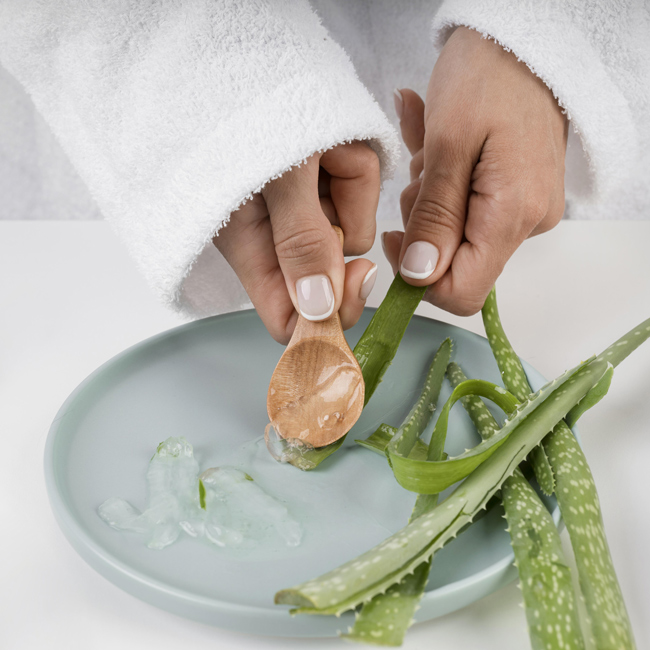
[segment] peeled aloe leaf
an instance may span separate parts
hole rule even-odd
[[[376,311],[353,351],[361,367],[365,386],[365,406],[373,395],[395,355],[408,325],[425,292],[426,287],[415,287],[406,283],[397,273],[384,299]],[[315,468],[341,446],[345,440],[344,436],[335,442],[327,446],[307,451],[298,458],[301,469],[310,470]]]
[[[361,367],[365,385],[365,405],[370,400],[394,357],[408,325],[426,290],[426,287],[415,287],[406,283],[398,273],[395,277],[387,293],[353,351]]]
[[[355,624],[344,637],[350,640],[387,646],[397,646],[401,645],[426,587],[431,563],[430,559],[418,566],[412,574],[406,576],[383,594],[378,594],[363,606],[356,616]],[[433,415],[452,350],[452,341],[446,338],[436,353],[429,369],[419,398],[402,424],[393,434],[390,439],[398,437],[402,439],[402,451],[412,458],[416,456],[426,458],[430,454],[435,454],[441,447],[433,437],[422,456],[420,451],[423,443],[420,437],[426,429]],[[432,509],[437,504],[437,495],[419,495],[409,521],[413,520]],[[380,436],[385,436],[388,432],[388,426],[382,424]]]
[[[496,301],[496,291],[494,286],[483,305],[482,312],[483,322],[489,343],[499,368],[505,386],[519,401],[524,401],[532,391],[520,360],[511,345],[501,324]],[[543,447],[539,446],[532,451],[529,459],[533,468],[538,483],[545,494],[549,495],[553,493],[555,485],[551,467]]]
[[[614,369],[612,365],[603,377],[587,394],[566,416],[565,421],[569,428],[572,428],[580,417],[588,410],[596,404],[605,396],[609,389],[613,375]]]
[[[420,516],[400,531],[369,551],[320,577],[289,589],[279,591],[275,598],[275,603],[295,605],[298,612],[321,614],[339,614],[371,599],[408,575],[453,537],[476,516],[526,456],[553,427],[600,379],[607,369],[607,362],[595,359],[563,375],[544,387],[529,399],[503,428],[510,433],[500,447],[468,476],[447,499],[431,511]]]
[[[386,452],[397,481],[405,488],[423,494],[436,494],[464,478],[489,457],[503,444],[514,428],[511,423],[511,427],[505,427],[496,435],[457,457],[450,457],[445,460],[421,460],[409,458],[399,453],[400,437],[396,436],[387,446]],[[444,445],[450,409],[460,398],[469,395],[481,395],[489,398],[507,412],[512,412],[519,404],[518,400],[502,388],[492,383],[478,380],[470,380],[456,387],[440,413],[432,437],[441,448],[433,451],[432,456],[440,459]],[[523,407],[517,416],[519,422],[528,411],[524,412]]]
[[[521,587],[532,647],[544,649],[558,647],[569,649],[583,649],[584,645],[570,570],[565,558],[559,534],[550,514],[539,497],[518,468],[502,485],[501,494]],[[498,431],[498,424],[485,404],[478,396],[464,398],[463,404],[482,438],[491,437]],[[448,367],[447,374],[453,387],[467,379],[459,365],[451,363]]]

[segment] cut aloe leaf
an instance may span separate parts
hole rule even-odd
[[[395,277],[384,299],[376,311],[353,351],[361,367],[365,385],[365,405],[370,400],[388,368],[392,362],[409,323],[424,294],[426,287],[415,287],[406,283],[398,273]]]
[[[431,563],[430,559],[417,566],[412,574],[406,576],[383,594],[378,594],[363,606],[356,616],[355,624],[344,637],[349,640],[385,646],[397,646],[401,645],[426,587]],[[428,426],[434,412],[452,350],[452,341],[446,338],[436,353],[427,373],[420,396],[400,427],[392,432],[393,435],[386,439],[389,430],[386,424],[379,428],[381,441],[376,440],[374,444],[386,446],[392,438],[402,438],[402,451],[410,457],[427,458],[441,447],[433,437],[426,447],[420,437]],[[434,508],[437,502],[437,495],[418,495],[409,522]],[[424,446],[424,454],[420,453]]]
[[[320,577],[277,593],[275,603],[297,605],[297,611],[318,614],[339,614],[371,599],[408,575],[471,522],[526,456],[553,427],[601,378],[607,369],[607,362],[595,359],[563,375],[536,392],[503,427],[508,434],[501,446],[468,476],[447,499],[431,511],[415,519],[403,529],[363,555]]]
[[[402,487],[420,494],[437,494],[467,476],[477,467],[494,453],[505,441],[515,427],[501,429],[498,434],[457,457],[450,457],[443,461],[410,459],[398,452],[400,440],[397,435],[387,446],[386,453],[396,478]],[[519,404],[518,400],[502,388],[492,383],[479,380],[470,380],[456,387],[440,412],[432,437],[441,448],[433,452],[433,457],[441,457],[444,445],[450,409],[457,401],[466,395],[481,395],[490,399],[506,412],[512,412]],[[519,419],[524,418],[523,411],[518,414]]]
[[[397,273],[384,299],[376,311],[353,351],[361,367],[365,386],[364,407],[371,398],[393,360],[408,325],[427,288],[408,285]],[[301,469],[310,470],[315,468],[328,457],[340,448],[346,438],[344,436],[335,442],[327,446],[311,450],[300,456]]]

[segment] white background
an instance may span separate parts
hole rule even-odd
[[[47,504],[42,467],[43,448],[50,423],[65,397],[98,365],[130,345],[182,322],[156,302],[117,239],[104,222],[0,222],[0,522],[0,647],[4,650],[56,650],[231,649],[335,649],[344,643],[338,640],[273,639],[224,631],[171,615],[133,598],[99,576],[78,557],[59,530]],[[563,222],[552,232],[525,243],[513,257],[499,283],[499,299],[504,325],[517,352],[549,378],[600,350],[650,314],[650,222]],[[599,489],[610,546],[640,648],[650,647],[650,564],[646,550],[650,541],[650,428],[647,405],[650,400],[650,342],[617,369],[609,396],[581,420],[582,441]],[[405,649],[520,650],[529,646],[519,590],[513,584],[463,610],[410,629]],[[379,263],[379,280],[367,304],[377,306],[392,277],[377,244],[368,257]],[[458,319],[424,304],[419,312],[483,333],[480,318]],[[383,229],[399,228],[399,223],[383,223]]]

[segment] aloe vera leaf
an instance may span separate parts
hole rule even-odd
[[[482,316],[486,334],[506,388],[521,401],[525,400],[532,391],[520,360],[510,343],[501,324],[496,301],[496,291],[493,287],[484,304],[482,311]],[[551,467],[543,447],[541,445],[532,451],[529,459],[540,487],[545,494],[549,495],[553,493],[555,485]]]
[[[571,429],[580,417],[588,410],[600,401],[607,393],[609,389],[613,375],[614,368],[612,366],[602,378],[587,394],[565,417],[565,422]]]
[[[443,461],[410,459],[397,452],[400,437],[396,436],[387,447],[386,452],[395,477],[402,487],[420,494],[436,494],[464,478],[496,451],[505,442],[514,427],[504,427],[495,436],[457,457],[450,457]],[[432,438],[440,448],[433,453],[432,457],[440,457],[444,443],[450,410],[457,400],[467,395],[478,394],[489,398],[507,412],[513,411],[520,403],[517,399],[502,388],[492,383],[479,380],[469,380],[456,387],[442,409],[435,426]]]
[[[606,540],[598,496],[587,461],[566,422],[560,421],[544,441],[544,447],[557,481],[556,497],[568,531],[575,557],[581,591],[583,595],[596,648],[628,650],[635,648],[631,626]],[[609,364],[608,370],[599,381],[574,408],[579,410],[568,414],[573,419],[598,401],[609,387],[612,367],[618,364],[650,337],[650,319],[647,319],[613,343],[596,358]],[[490,295],[494,309],[490,314],[498,321],[494,289]]]
[[[557,480],[556,495],[574,551],[581,590],[584,598],[595,646],[601,648],[627,650],[635,648],[633,633],[606,539],[600,504],[593,478],[584,454],[567,425],[562,421],[543,442]],[[596,358],[616,366],[650,337],[650,319],[647,319],[620,338]],[[576,406],[581,412],[598,401],[598,392],[589,403],[589,394]],[[604,377],[592,390],[606,391],[609,384]]]
[[[319,577],[297,586],[279,591],[275,597],[275,603],[295,605],[298,612],[321,614],[339,614],[369,600],[402,579],[454,537],[473,519],[527,455],[553,427],[599,380],[607,369],[607,364],[601,360],[594,359],[564,374],[545,386],[529,398],[503,427],[510,433],[501,446],[466,478],[447,499],[431,511],[415,519],[400,531],[360,556]]]
[[[471,418],[482,440],[488,439],[498,432],[500,428],[497,422],[481,398],[473,395],[469,395],[461,398],[461,403]],[[447,376],[452,387],[455,388],[461,383],[468,380],[458,363],[452,362],[447,366]]]
[[[384,299],[373,316],[369,324],[354,348],[353,352],[361,367],[365,385],[365,406],[371,398],[393,360],[408,325],[427,288],[425,287],[415,287],[406,283],[397,273]]]
[[[383,594],[378,594],[363,606],[356,616],[355,623],[343,637],[350,640],[386,646],[397,646],[401,645],[426,587],[431,564],[430,558],[418,566],[413,572],[391,587]],[[392,437],[400,437],[402,441],[402,452],[413,458],[416,450],[418,455],[422,442],[421,437],[433,415],[452,350],[452,343],[450,339],[445,339],[436,353],[427,373],[420,396],[400,427]],[[409,522],[434,508],[437,502],[437,495],[418,495]],[[432,438],[423,457],[440,458],[440,445]]]
[[[559,534],[551,516],[539,497],[518,468],[502,485],[501,494],[520,582],[532,648],[562,647],[568,649],[583,649],[584,645],[578,614],[578,609],[569,566],[565,558]],[[482,438],[493,436],[500,427],[481,398],[474,397],[464,399],[463,404]],[[453,363],[448,365],[447,376],[454,387],[467,379],[459,365]]]
[[[452,345],[451,339],[447,338],[441,345],[436,353],[427,373],[421,394],[404,421],[400,426],[396,435],[396,452],[403,456],[407,456],[422,433],[431,419],[435,408],[451,353]],[[438,457],[437,451],[433,454]]]
[[[546,450],[555,473],[557,484],[556,492],[558,502],[573,546],[581,590],[584,598],[595,647],[610,650],[633,650],[635,645],[631,626],[606,539],[600,505],[593,477],[582,451],[571,431],[566,424],[560,423],[544,443]]]
[[[532,649],[559,648],[575,650],[585,648],[571,576],[571,570],[564,556],[559,534],[551,516],[535,491],[518,468],[504,483],[501,493],[519,577],[524,603]]]
[[[650,317],[629,331],[601,353],[598,358],[608,361],[614,368],[618,365],[643,343],[650,337]]]
[[[427,288],[425,287],[415,287],[406,283],[397,273],[384,299],[376,311],[353,351],[361,367],[365,388],[364,406],[368,403],[393,360],[408,325]],[[328,457],[340,448],[347,436],[343,437],[327,446],[306,451],[297,460],[301,470],[310,470],[315,468]]]

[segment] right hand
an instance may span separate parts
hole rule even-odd
[[[305,164],[295,167],[266,185],[259,194],[232,213],[229,223],[214,237],[213,242],[237,274],[263,322],[274,339],[286,344],[291,337],[298,317],[297,310],[311,320],[324,320],[338,310],[344,329],[357,323],[376,277],[376,265],[365,259],[356,259],[345,264],[343,255],[362,255],[371,248],[375,235],[375,217],[380,189],[379,162],[376,154],[364,142],[354,142],[312,155]],[[343,251],[332,225],[340,225],[344,235]]]

